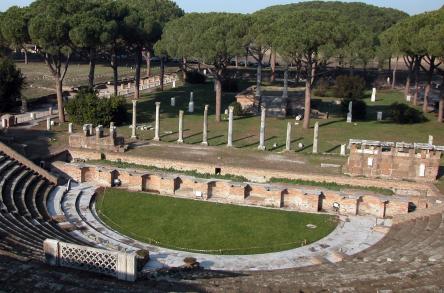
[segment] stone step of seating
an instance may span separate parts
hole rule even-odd
[[[35,201],[37,208],[39,212],[42,216],[44,220],[50,220],[52,219],[48,212],[46,204],[47,202],[47,198],[54,188],[54,185],[50,184],[47,184],[46,188],[40,193],[36,195]]]
[[[29,210],[32,216],[32,218],[43,219],[43,217],[40,213],[37,207],[36,202],[36,197],[42,192],[43,192],[48,185],[48,181],[47,183],[44,179],[39,179],[38,183],[30,190],[31,192],[27,195],[26,202]]]
[[[93,242],[95,242],[100,246],[106,249],[112,249],[122,251],[134,251],[134,248],[127,245],[118,243],[113,239],[99,232],[94,229],[83,219],[79,213],[79,202],[83,193],[88,191],[82,190],[79,196],[75,196],[79,193],[75,192],[69,192],[64,198],[62,204],[62,208],[66,217],[68,221],[77,225],[81,226],[80,235],[83,235],[83,237],[88,239]]]
[[[32,217],[33,215],[30,208],[31,206],[32,199],[32,194],[34,189],[40,180],[40,177],[37,175],[32,175],[27,181],[24,186],[21,192],[20,196],[20,200],[26,209],[25,210],[25,214],[23,215],[28,215]]]
[[[63,212],[61,208],[61,203],[64,196],[66,192],[66,187],[62,186],[57,186],[51,193],[48,198],[46,205],[47,205],[49,215],[52,217],[63,216]]]
[[[16,175],[17,174],[23,170],[22,166],[18,164],[14,164],[10,166],[10,168],[4,173],[3,177],[0,180],[0,191],[2,206],[9,210],[10,208],[11,210],[11,203],[9,202],[9,198],[5,195],[8,193],[7,186],[7,184],[8,180],[12,180]],[[7,205],[9,205],[9,209],[8,207]]]
[[[19,186],[20,183],[22,179],[29,175],[30,171],[25,168],[21,168],[20,171],[5,184],[5,189],[3,193],[3,201],[6,206],[7,207],[9,212],[18,212],[18,207],[17,207],[14,199],[14,195],[16,190]]]
[[[27,226],[32,228],[33,229],[38,232],[41,237],[42,241],[46,239],[57,239],[63,241],[69,241],[70,239],[63,234],[57,232],[50,229],[45,225],[41,222],[35,219],[29,219],[28,217],[24,217],[19,215],[15,215],[18,221],[19,221],[23,223]]]
[[[25,202],[24,196],[22,196],[24,193],[24,188],[26,188],[28,181],[32,179],[34,175],[33,174],[32,172],[28,171],[25,176],[21,178],[14,189],[13,199],[19,213],[19,214],[24,215],[30,215],[29,211],[27,209]]]
[[[29,248],[42,249],[42,245],[41,247],[42,242],[35,239],[31,237],[25,233],[20,228],[16,227],[14,223],[11,223],[11,221],[5,217],[4,213],[0,211],[0,224],[1,230],[7,233],[12,238],[17,240],[18,241],[22,241],[24,245],[31,247]]]

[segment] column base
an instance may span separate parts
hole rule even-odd
[[[177,143],[179,144],[183,144],[185,142],[182,140],[178,140]]]
[[[260,146],[259,145],[258,150],[265,151],[266,149],[266,147],[264,146]]]
[[[202,142],[201,145],[206,146],[208,146],[208,142]]]
[[[131,139],[134,140],[138,139],[138,137],[136,136],[131,136]]]
[[[155,141],[159,142],[160,140],[160,138],[153,138],[153,141]]]

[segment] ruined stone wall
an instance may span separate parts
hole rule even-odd
[[[442,196],[434,185],[426,182],[413,182],[377,179],[365,178],[352,178],[344,176],[301,174],[276,170],[248,168],[229,166],[217,166],[221,168],[221,175],[228,174],[247,177],[250,181],[260,182],[264,182],[272,178],[270,177],[334,183],[351,185],[365,187],[372,187],[392,189],[399,193],[409,194],[413,193],[424,196]],[[105,154],[107,160],[114,161],[118,161],[167,169],[172,168],[176,170],[184,170],[191,171],[198,170],[202,173],[207,173],[214,174],[216,166],[211,164],[198,162],[178,161],[173,161],[146,156],[142,157],[136,156],[126,153],[113,153],[109,152]],[[75,149],[70,149],[71,156],[75,159],[86,160],[101,160],[101,153],[96,151]]]
[[[347,163],[344,168],[345,173],[352,176],[363,176],[373,178],[403,179],[427,182],[432,182],[436,180],[438,175],[440,165],[441,151],[435,150],[419,149],[409,149],[393,147],[384,147],[380,146],[372,147],[362,147],[352,143],[349,157]]]
[[[276,184],[238,183],[226,181],[209,180],[191,177],[145,173],[139,170],[114,169],[109,167],[80,164],[71,164],[56,162],[56,168],[70,176],[79,176],[79,169],[81,174],[81,182],[94,182],[100,186],[109,187],[113,179],[120,179],[122,187],[134,191],[147,191],[164,195],[192,198],[208,199],[227,203],[252,205],[279,208],[283,207],[290,210],[305,212],[315,212],[322,211],[347,215],[373,215],[379,217],[391,216],[408,213],[409,205],[409,198],[391,198],[368,195],[359,196],[324,190],[309,190],[305,188],[289,187]]]

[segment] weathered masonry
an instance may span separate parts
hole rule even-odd
[[[419,181],[432,181],[436,180],[438,175],[442,153],[444,150],[444,146],[437,146],[429,144],[394,142],[387,142],[360,140],[351,139],[349,144],[350,148],[350,155],[347,163],[344,167],[344,173],[353,176],[362,176],[374,178],[399,179],[403,179]]]
[[[183,175],[151,173],[141,170],[116,169],[111,167],[82,164],[70,164],[56,161],[53,166],[78,182],[92,182],[103,187],[118,187],[133,191],[143,191],[156,194],[194,199],[207,200],[224,203],[237,204],[243,204],[314,213],[321,212],[331,212],[343,215],[373,215],[381,218],[392,217],[396,215],[406,214],[412,211],[412,207],[419,209],[427,208],[428,204],[424,198],[411,196],[400,197],[396,196],[379,196],[365,192],[355,192],[322,190],[314,187],[290,186],[275,184],[264,184],[245,182],[235,182],[218,179],[201,179]]]

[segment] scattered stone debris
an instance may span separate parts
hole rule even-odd
[[[315,229],[318,227],[316,225],[312,224],[307,224],[306,227],[310,229]]]

